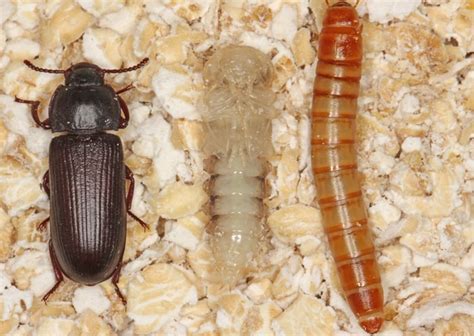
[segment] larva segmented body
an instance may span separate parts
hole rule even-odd
[[[210,243],[216,262],[216,269],[221,282],[234,286],[246,274],[251,260],[255,257],[264,233],[263,222],[265,215],[263,200],[264,196],[265,158],[271,148],[271,123],[274,94],[268,86],[271,82],[273,71],[272,63],[265,54],[253,48],[241,46],[229,46],[216,52],[205,65],[204,77],[208,90],[204,97],[205,110],[203,115],[208,131],[205,151],[216,158],[210,184],[212,221],[210,230],[211,238]]]
[[[361,26],[355,8],[344,1],[340,1],[328,8],[319,39],[317,74],[313,95],[312,118],[312,162],[319,203],[321,209],[324,227],[333,256],[335,260],[340,282],[348,302],[363,328],[370,333],[378,332],[383,322],[383,292],[380,281],[380,276],[375,254],[375,250],[367,220],[366,211],[358,178],[355,144],[355,120],[357,112],[357,102],[361,72],[362,51]]]

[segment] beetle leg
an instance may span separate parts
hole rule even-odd
[[[49,179],[49,169],[43,176],[42,183],[42,187],[49,197],[50,196]],[[40,231],[44,231],[48,222],[49,222],[50,218],[51,217],[48,217],[40,223],[37,227],[38,230]]]
[[[121,97],[117,95],[121,109],[123,113],[124,117],[120,116],[119,128],[123,128],[127,127],[129,120],[129,111],[126,102]]]
[[[51,241],[50,239],[49,246],[49,251],[54,273],[55,273],[56,282],[52,289],[50,290],[44,295],[42,300],[45,302],[47,301],[50,295],[54,293],[64,279],[62,271],[58,261],[55,254],[53,246]]]
[[[130,84],[123,88],[118,90],[119,91],[114,92],[118,95],[129,90],[133,89],[134,87],[134,86],[131,82]]]
[[[132,172],[128,166],[125,166],[126,172],[126,179],[130,180],[130,185],[128,191],[126,199],[126,203],[127,213],[141,225],[144,229],[145,230],[149,230],[149,225],[144,222],[134,214],[130,211],[132,205],[134,189],[135,181]]]
[[[121,292],[119,287],[118,286],[119,279],[120,277],[122,263],[119,263],[116,268],[113,275],[112,280],[112,284],[114,285],[116,293],[121,300],[124,306],[126,306],[127,302],[127,301]]]
[[[49,169],[43,176],[42,180],[42,184],[41,184],[45,192],[46,192],[49,198],[50,194],[49,179]]]
[[[51,129],[51,126],[48,119],[43,120],[45,121],[41,121],[39,117],[39,109],[40,101],[35,101],[22,99],[17,97],[15,97],[15,102],[23,103],[31,105],[31,113],[34,120],[37,125],[38,126],[43,128],[44,129]]]
[[[128,107],[123,99],[118,95],[120,94],[134,88],[133,84],[132,83],[114,93],[118,94],[117,95],[121,109],[124,115],[124,117],[120,117],[119,128],[123,128],[127,127],[129,120],[129,112]]]
[[[47,217],[46,219],[41,222],[41,223],[37,225],[37,230],[42,231],[44,231],[46,228],[46,226],[50,219],[50,217]]]

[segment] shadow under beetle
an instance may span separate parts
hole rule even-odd
[[[143,228],[148,229],[147,225],[130,211],[133,197],[134,185],[133,174],[124,163],[122,145],[119,137],[105,132],[127,127],[129,119],[129,113],[126,102],[118,95],[134,87],[130,85],[118,91],[104,83],[104,74],[109,73],[119,73],[138,70],[148,62],[148,57],[132,67],[117,69],[103,69],[91,63],[77,63],[65,70],[41,69],[25,59],[24,63],[30,68],[39,72],[65,74],[65,85],[58,86],[53,95],[48,110],[49,118],[41,122],[38,111],[40,102],[16,98],[17,102],[30,104],[32,116],[37,125],[53,132],[66,132],[51,141],[49,156],[49,170],[43,177],[43,187],[50,198],[51,206],[50,217],[41,223],[38,228],[43,229],[50,220],[50,231],[49,250],[56,280],[55,286],[43,297],[44,302],[55,291],[63,280],[64,275],[76,282],[86,285],[95,285],[111,277],[116,293],[125,305],[126,301],[117,284],[119,279],[126,238],[126,217],[127,213],[141,224]],[[126,178],[131,182],[126,193]]]

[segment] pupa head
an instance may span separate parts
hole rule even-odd
[[[242,89],[248,89],[255,86],[268,86],[271,82],[273,78],[273,65],[269,57],[262,52],[254,48],[246,46],[230,46],[217,50],[206,64],[203,75],[205,81],[208,86],[220,85],[231,86]]]

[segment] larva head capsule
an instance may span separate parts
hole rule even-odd
[[[323,26],[328,27],[351,27],[358,28],[360,25],[358,14],[355,8],[350,4],[344,1],[339,1],[327,9],[326,15],[323,22]]]
[[[242,90],[250,90],[256,86],[267,86],[271,83],[273,74],[273,66],[270,60],[264,54],[253,48],[245,46],[229,46],[216,52],[209,60],[204,71],[204,80],[208,86],[228,86]]]
[[[318,59],[324,61],[356,65],[361,63],[363,54],[362,49],[362,42],[361,31],[362,27],[359,20],[357,11],[349,3],[342,1],[328,8],[323,23],[323,27],[320,36],[318,52]]]

